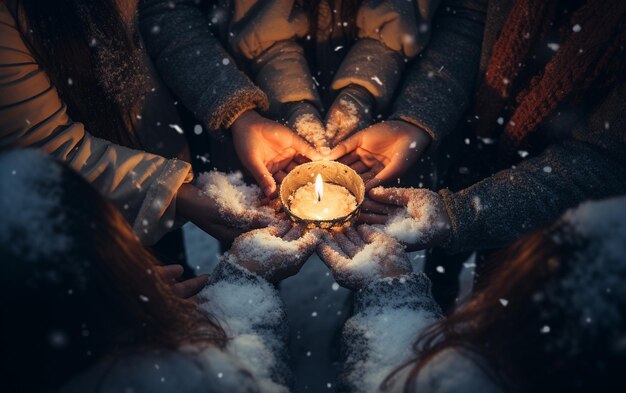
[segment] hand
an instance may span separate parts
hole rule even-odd
[[[330,152],[329,144],[324,125],[322,124],[321,117],[317,108],[307,101],[302,101],[285,104],[284,117],[291,129],[304,139],[319,151],[323,151],[323,149],[327,149],[326,151]]]
[[[366,189],[368,190],[399,176],[414,163],[427,147],[431,139],[425,131],[407,122],[394,120],[378,123],[357,133],[335,147],[325,158],[338,161],[350,166],[364,179]]]
[[[267,216],[259,212],[253,211],[247,212],[245,219],[243,215],[220,208],[218,204],[199,189],[191,184],[184,184],[179,188],[176,201],[177,205],[177,214],[195,224],[200,228],[212,236],[222,241],[231,241],[244,232],[253,228],[257,228],[267,225],[270,221]]]
[[[375,104],[374,97],[362,86],[351,85],[341,90],[328,111],[326,119],[326,132],[331,146],[335,146],[351,135],[355,132],[373,124],[373,113]]]
[[[400,243],[376,229],[367,225],[362,225],[356,230],[350,226],[344,233],[336,232],[331,235],[326,234],[318,247],[318,254],[331,270],[338,284],[349,289],[357,290],[378,279],[388,277],[393,277],[410,273],[412,270],[410,262],[403,247]]]
[[[183,274],[184,270],[181,265],[164,265],[166,266],[157,265],[154,270],[163,277],[166,282],[170,284],[174,293],[178,296],[185,299],[193,297],[201,291],[206,285],[208,281],[208,275],[204,274],[184,281],[178,281],[178,278]]]
[[[378,187],[370,190],[369,196],[372,200],[363,205],[367,212],[360,214],[359,221],[371,224],[383,224],[385,233],[411,246],[411,250],[429,248],[441,244],[449,238],[451,231],[451,222],[445,205],[440,195],[427,189],[403,188],[388,188]]]
[[[308,144],[300,137],[293,133],[289,128],[263,117],[256,112],[251,110],[241,115],[231,127],[236,152],[242,163],[250,172],[255,179],[266,196],[270,196],[275,193],[277,189],[273,174],[285,168],[298,153],[308,157],[316,154],[314,148]]]
[[[320,235],[318,231],[306,231],[304,227],[294,225],[290,222],[284,221],[277,226],[254,230],[242,235],[235,240],[229,252],[226,256],[227,260],[237,264],[273,283],[278,282],[297,273],[315,250],[320,240]]]

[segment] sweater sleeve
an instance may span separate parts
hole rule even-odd
[[[209,20],[196,0],[142,0],[139,7],[139,17],[140,27],[147,48],[166,84],[209,130],[216,132],[221,128],[228,128],[245,111],[256,108],[266,110],[268,105],[266,95],[239,69],[209,28]]]
[[[406,61],[412,59],[424,48],[430,36],[430,22],[440,0],[384,0],[366,0],[360,6],[356,16],[356,24],[359,39],[351,48],[338,70],[332,84],[333,90],[340,90],[351,84],[360,86],[368,90],[376,100],[378,110],[384,110],[390,102],[403,75]]]
[[[431,135],[434,147],[455,128],[468,107],[478,71],[480,58],[486,8],[486,0],[446,0],[441,3],[433,21],[432,36],[428,46],[421,55],[412,62],[393,105],[392,113],[389,118],[407,121],[421,128]]]
[[[263,391],[287,392],[292,378],[287,362],[287,344],[288,331],[284,306],[275,287],[262,278],[231,262],[226,258],[216,268],[212,274],[209,284],[201,293],[201,305],[220,321],[230,340],[227,349],[254,377]]]
[[[61,161],[79,173],[106,198],[113,202],[131,224],[143,243],[152,244],[171,228],[175,219],[175,196],[182,183],[192,181],[191,164],[175,159],[168,159],[142,151],[130,149],[90,135],[81,123],[72,122],[67,113],[67,109],[47,75],[35,59],[23,40],[12,15],[5,5],[0,3],[0,150],[30,147],[37,148]]]
[[[341,391],[354,392],[378,392],[381,384],[392,371],[415,356],[412,345],[421,332],[430,324],[441,318],[441,312],[430,291],[430,280],[421,272],[398,277],[381,279],[371,283],[356,294],[354,312],[344,327],[342,341],[345,360],[340,377]]]

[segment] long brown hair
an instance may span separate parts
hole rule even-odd
[[[159,262],[139,241],[122,215],[77,174],[41,153],[27,150],[0,154],[0,167],[4,173],[16,168],[16,176],[21,177],[21,184],[28,185],[28,191],[49,200],[56,191],[60,197],[60,202],[44,221],[30,224],[45,226],[52,222],[64,222],[53,230],[67,245],[58,252],[42,254],[34,258],[28,250],[36,243],[28,240],[46,233],[21,230],[21,223],[2,223],[0,229],[14,236],[0,243],[0,254],[3,260],[0,278],[2,312],[13,317],[3,319],[0,337],[4,355],[11,358],[11,367],[3,367],[1,372],[20,382],[19,391],[36,391],[57,386],[96,362],[104,355],[121,354],[128,350],[149,349],[164,349],[175,350],[186,344],[224,346],[227,339],[217,320],[190,300],[181,299],[173,293],[170,285],[155,269]],[[62,175],[59,180],[47,173],[42,173],[35,178],[29,177],[26,166],[42,163],[54,173],[59,167]],[[41,206],[29,206],[24,211],[24,221],[32,220],[33,214]],[[36,378],[31,377],[33,370],[37,370]]]
[[[479,135],[493,137],[498,126],[496,121],[499,116],[506,118],[506,106],[511,107],[512,113],[504,126],[500,140],[500,146],[505,154],[515,154],[516,149],[526,143],[529,136],[537,130],[537,126],[562,103],[577,98],[590,89],[600,89],[611,85],[626,72],[625,50],[626,40],[626,2],[619,0],[586,0],[560,28],[561,43],[556,53],[543,69],[526,83],[520,83],[519,78],[527,64],[531,49],[546,32],[559,10],[558,0],[517,0],[507,18],[502,31],[494,45],[483,83],[477,90],[474,127]]]
[[[139,141],[134,132],[131,112],[149,90],[150,83],[142,56],[141,42],[132,22],[124,20],[117,0],[15,0],[15,6],[11,7],[22,34],[39,64],[44,68],[61,98],[67,105],[67,110],[72,120],[82,122],[92,135],[130,147],[139,147]]]
[[[593,260],[577,260],[576,254],[587,247],[587,240],[573,237],[566,241],[559,239],[555,228],[542,228],[524,237],[509,247],[493,255],[487,262],[496,266],[486,286],[446,319],[437,322],[429,327],[413,345],[418,357],[405,366],[410,368],[404,387],[405,392],[415,392],[418,373],[443,350],[455,349],[473,361],[497,384],[507,391],[530,391],[537,392],[606,390],[602,388],[612,387],[621,374],[618,370],[625,360],[623,354],[615,356],[615,350],[607,350],[613,343],[579,339],[575,342],[581,351],[574,355],[558,345],[558,341],[572,333],[572,327],[585,321],[573,321],[567,305],[551,303],[546,294],[547,284],[558,282],[577,263],[593,263]]]

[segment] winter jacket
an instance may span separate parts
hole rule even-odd
[[[438,1],[424,0],[408,2],[404,0],[364,1],[357,13],[356,19],[359,41],[351,47],[352,39],[343,35],[344,28],[332,25],[332,11],[328,2],[322,1],[318,12],[316,57],[317,71],[313,77],[302,44],[311,40],[312,27],[306,3],[292,0],[224,0],[205,17],[198,2],[178,0],[144,0],[140,10],[140,18],[148,48],[171,89],[203,119],[204,111],[197,108],[197,98],[210,87],[222,86],[216,90],[229,97],[235,86],[243,85],[241,78],[212,81],[214,74],[206,70],[221,66],[221,59],[228,59],[207,27],[207,18],[221,40],[242,66],[253,75],[258,86],[269,96],[270,112],[276,114],[283,103],[305,100],[321,107],[316,84],[329,85],[338,90],[350,84],[362,85],[375,97],[381,109],[388,105],[400,80],[406,59],[414,58],[424,46],[428,36],[428,29],[419,25],[430,20]],[[158,25],[158,34],[150,33]],[[256,102],[258,109],[268,109]]]
[[[290,373],[286,363],[287,326],[283,307],[277,291],[270,283],[238,266],[223,262],[213,271],[209,284],[200,294],[200,307],[204,308],[220,322],[230,340],[224,350],[211,346],[200,348],[189,346],[183,347],[178,351],[163,351],[146,350],[104,359],[86,372],[74,378],[61,389],[62,393],[87,393],[92,392],[107,393],[131,391],[137,393],[167,393],[171,392],[188,393],[208,392],[249,393],[287,393],[291,382]]]
[[[219,135],[221,129],[229,128],[239,115],[250,109],[266,110],[268,106],[267,96],[242,72],[238,69],[235,63],[209,28],[212,22],[196,0],[141,0],[139,4],[139,25],[148,52],[152,58],[158,71],[169,88],[182,103],[215,135]]]
[[[626,115],[623,104],[626,97],[626,87],[618,86],[590,111],[580,106],[571,107],[569,112],[578,115],[575,124],[547,129],[543,141],[548,145],[539,154],[528,157],[513,168],[504,170],[458,192],[440,190],[452,222],[452,235],[443,248],[450,252],[497,247],[510,242],[523,233],[554,220],[565,210],[585,200],[604,198],[626,192]],[[429,132],[436,145],[449,133],[464,133],[462,118],[469,108],[476,84],[486,68],[492,49],[514,0],[491,0],[486,8],[485,1],[461,1],[454,7],[440,7],[429,45],[408,72],[390,117],[410,122]],[[561,124],[558,118],[553,120],[553,124]]]
[[[90,135],[83,125],[69,118],[66,107],[45,72],[34,57],[19,31],[12,13],[5,2],[0,2],[0,150],[30,147],[38,148],[65,163],[86,178],[98,191],[118,208],[131,224],[135,232],[145,244],[152,244],[173,226],[176,219],[175,196],[180,185],[192,180],[191,165],[180,158],[188,154],[185,138],[174,129],[180,123],[172,100],[167,98],[167,92],[154,77],[156,89],[146,97],[145,105],[133,114],[136,132],[146,151],[130,149]]]

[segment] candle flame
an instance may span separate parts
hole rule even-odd
[[[321,174],[318,174],[316,178],[315,185],[315,189],[317,197],[318,202],[320,202],[323,196],[323,180]]]

